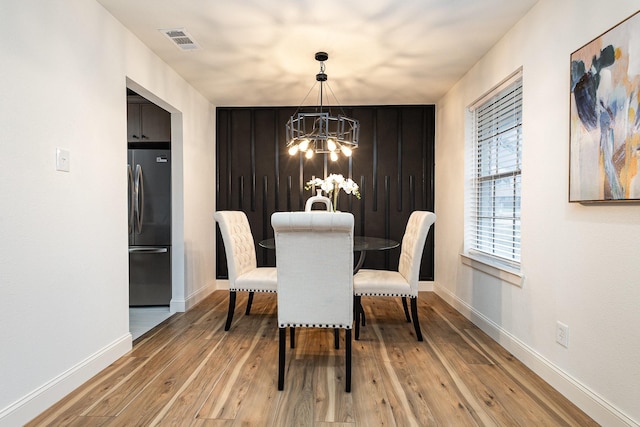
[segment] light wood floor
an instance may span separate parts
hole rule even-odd
[[[593,421],[432,292],[422,293],[419,300],[419,311],[425,342],[416,342],[411,324],[406,323],[399,298],[363,298],[368,323],[361,331],[361,340],[354,342],[352,393],[344,393],[344,341],[340,350],[334,350],[332,330],[298,328],[297,349],[287,349],[287,367],[284,392],[277,391],[277,345],[276,298],[275,294],[256,294],[251,315],[244,316],[245,295],[239,293],[235,319],[230,332],[223,331],[229,292],[217,291],[190,311],[175,315],[134,342],[133,350],[31,422],[29,426],[260,426],[583,426],[597,425]]]

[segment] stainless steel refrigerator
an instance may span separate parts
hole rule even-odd
[[[171,273],[171,151],[163,149],[128,149],[129,214],[129,306],[169,306],[172,294]]]

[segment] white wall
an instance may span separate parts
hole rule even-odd
[[[27,421],[131,348],[128,320],[128,287],[126,147],[126,89],[127,81],[172,112],[174,140],[174,280],[173,309],[186,309],[215,288],[214,259],[214,139],[213,106],[147,49],[96,2],[84,0],[62,0],[54,2],[25,0],[0,2],[0,23],[5,35],[0,41],[0,222],[0,425],[18,425]],[[55,147],[70,150],[70,173],[55,171]]]
[[[437,104],[436,167],[436,292],[459,309],[603,425],[639,425],[640,415],[640,204],[586,205],[568,203],[569,105],[569,59],[571,53],[638,10],[638,0],[542,0]],[[494,278],[462,264],[464,212],[465,108],[522,65],[524,76],[524,145],[522,199],[522,264],[525,280],[521,288]],[[555,343],[555,328],[558,320],[570,327],[568,350]]]

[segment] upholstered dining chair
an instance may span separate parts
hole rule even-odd
[[[353,238],[354,218],[351,213],[332,213],[324,211],[312,211],[310,212],[275,212],[271,218],[276,245],[277,288],[279,339],[278,391],[284,389],[286,327],[291,329],[291,347],[295,348],[295,328],[334,328],[335,348],[339,348],[339,329],[345,329],[345,391],[351,392],[351,370],[353,307]]]
[[[235,310],[236,296],[237,291],[245,291],[249,293],[245,314],[249,316],[253,299],[254,292],[277,292],[277,278],[276,267],[257,267],[257,261],[254,240],[246,214],[241,211],[217,211],[214,216],[219,225],[224,244],[227,261],[230,294],[228,312],[224,330],[229,331]]]
[[[355,339],[359,339],[360,323],[364,315],[361,299],[362,296],[383,296],[402,297],[406,315],[407,313],[405,298],[410,298],[411,306],[411,316],[418,341],[423,341],[418,317],[417,306],[419,273],[422,255],[428,233],[436,218],[434,213],[426,211],[413,211],[410,216],[402,239],[398,270],[394,271],[384,270],[361,269],[355,274],[353,286],[354,288],[356,316]]]

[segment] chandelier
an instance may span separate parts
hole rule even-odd
[[[316,52],[315,59],[320,62],[320,71],[316,76],[316,81],[320,83],[319,94],[319,106],[312,112],[300,112],[300,107],[290,118],[286,125],[287,141],[287,147],[290,155],[303,154],[307,158],[313,157],[314,153],[328,154],[333,161],[338,160],[338,152],[348,157],[352,155],[352,150],[358,147],[359,131],[360,127],[358,120],[347,117],[341,109],[341,114],[333,115],[329,107],[326,111],[323,102],[324,83],[328,86],[324,63],[328,58],[328,54],[324,52]]]

